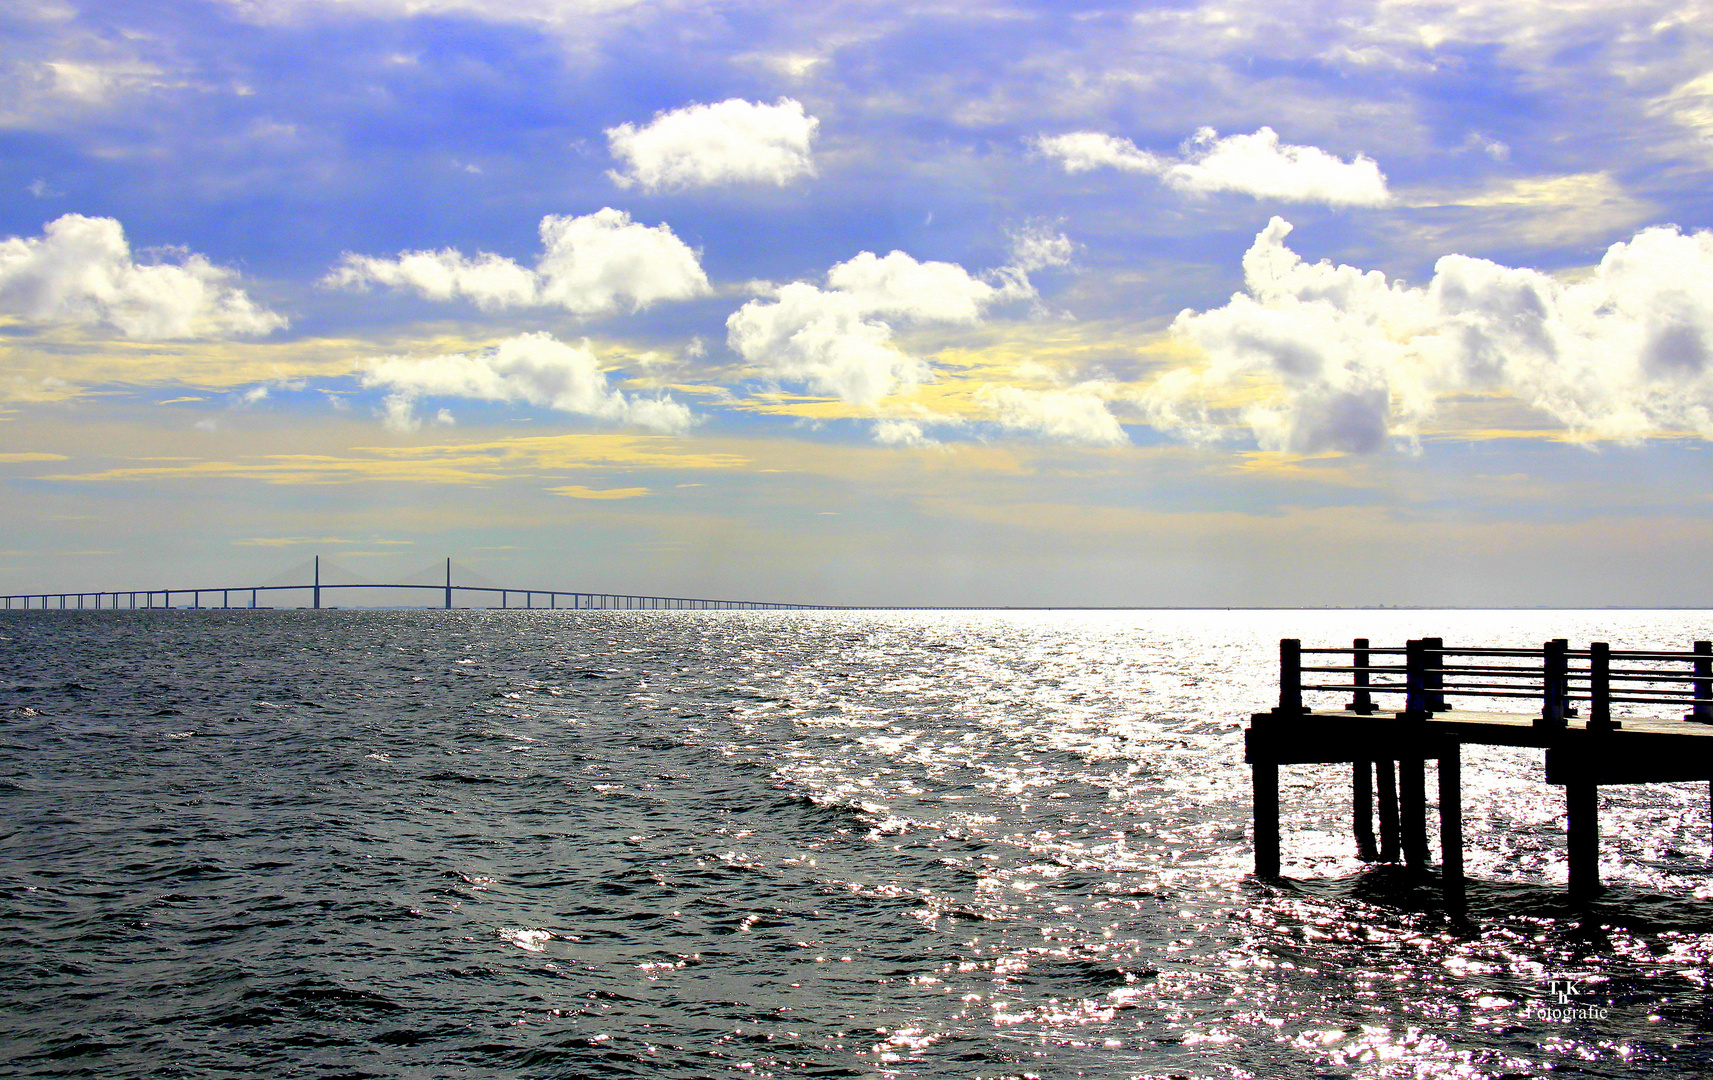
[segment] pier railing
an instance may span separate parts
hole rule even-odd
[[[1439,637],[1410,640],[1402,647],[1375,647],[1362,637],[1345,646],[1303,648],[1300,639],[1281,639],[1279,715],[1311,712],[1304,704],[1304,693],[1350,695],[1342,710],[1366,716],[1380,711],[1376,696],[1392,698],[1404,718],[1419,718],[1451,710],[1450,697],[1539,702],[1536,727],[1561,728],[1586,703],[1586,727],[1597,731],[1622,727],[1612,716],[1613,704],[1688,706],[1685,721],[1713,724],[1713,643],[1697,640],[1689,652],[1614,649],[1605,642],[1593,642],[1585,649],[1571,649],[1566,639],[1553,639],[1539,648],[1448,648]],[[1348,663],[1327,662],[1348,656]]]

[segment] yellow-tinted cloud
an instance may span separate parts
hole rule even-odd
[[[0,385],[0,401],[50,401],[76,396],[93,386],[166,386],[220,392],[257,383],[296,378],[337,378],[355,374],[367,358],[379,356],[431,356],[478,353],[511,334],[500,328],[449,324],[417,324],[390,334],[342,337],[318,337],[281,341],[144,341],[96,337],[72,327],[54,327],[26,337],[12,337],[0,346],[0,365],[9,375]],[[636,352],[621,342],[598,342],[590,346],[605,363],[622,362]],[[186,393],[159,404],[192,403],[206,398]]]
[[[552,493],[578,499],[605,500],[627,499],[645,496],[651,493],[651,489],[644,487],[634,487],[610,489],[594,489],[579,485],[565,485],[546,489]]]
[[[1497,240],[1545,247],[1611,239],[1657,217],[1659,207],[1626,191],[1608,172],[1600,171],[1547,177],[1527,177],[1503,181],[1476,192],[1443,192],[1419,195],[1407,204],[1428,214],[1430,222],[1417,229],[1419,243],[1448,254],[1474,245],[1489,247]],[[1457,215],[1446,221],[1445,214]]]
[[[11,463],[46,461],[59,461],[68,460],[66,456],[54,453],[34,452],[7,452],[0,454],[0,462]]]

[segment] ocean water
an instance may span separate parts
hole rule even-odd
[[[1561,792],[1542,783],[1538,751],[1477,748],[1464,761],[1470,919],[1444,918],[1432,882],[1353,860],[1344,766],[1285,769],[1285,881],[1254,881],[1242,725],[1274,699],[1276,640],[1393,642],[1434,633],[1455,644],[1537,643],[1551,637],[1679,648],[1710,633],[1707,614],[1677,612],[152,612],[9,612],[0,617],[0,1070],[17,1077],[1173,1077],[1713,1075],[1713,870],[1707,784],[1603,789],[1603,898],[1589,909],[1565,902]]]

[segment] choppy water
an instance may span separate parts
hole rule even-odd
[[[1713,877],[1707,785],[1607,788],[1602,799],[1607,896],[1590,912],[1563,903],[1562,804],[1531,751],[1473,751],[1465,762],[1472,923],[1460,927],[1435,912],[1432,886],[1351,859],[1343,767],[1287,769],[1286,883],[1252,881],[1242,722],[1272,700],[1276,638],[1394,641],[1429,633],[1459,644],[1595,639],[1676,647],[1709,634],[1705,615],[1684,613],[1183,612],[1102,614],[220,612],[9,613],[0,622],[0,1060],[10,1075],[127,1077],[1294,1076],[1704,1075],[1713,1072],[1708,956],[1713,949]],[[1571,1021],[1539,1017],[1554,978],[1576,980]]]

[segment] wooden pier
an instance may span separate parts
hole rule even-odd
[[[1565,788],[1569,892],[1580,900],[1598,894],[1598,789],[1601,785],[1713,780],[1713,645],[1698,640],[1689,652],[1617,650],[1602,642],[1574,650],[1561,638],[1535,649],[1450,648],[1434,637],[1391,648],[1374,648],[1363,638],[1348,647],[1304,648],[1296,638],[1280,641],[1280,705],[1254,717],[1246,733],[1246,761],[1252,769],[1256,875],[1278,877],[1281,861],[1279,766],[1292,764],[1345,763],[1351,765],[1353,833],[1358,858],[1426,869],[1430,856],[1426,820],[1426,762],[1437,763],[1442,882],[1448,907],[1461,908],[1464,901],[1461,764],[1463,745],[1534,746],[1544,750],[1544,781]],[[1612,717],[1614,703],[1687,707],[1681,719]],[[1464,707],[1467,701],[1525,703],[1529,712],[1478,711]],[[1305,705],[1304,694],[1336,695],[1330,708]],[[1390,695],[1401,708],[1381,710],[1374,699]]]

